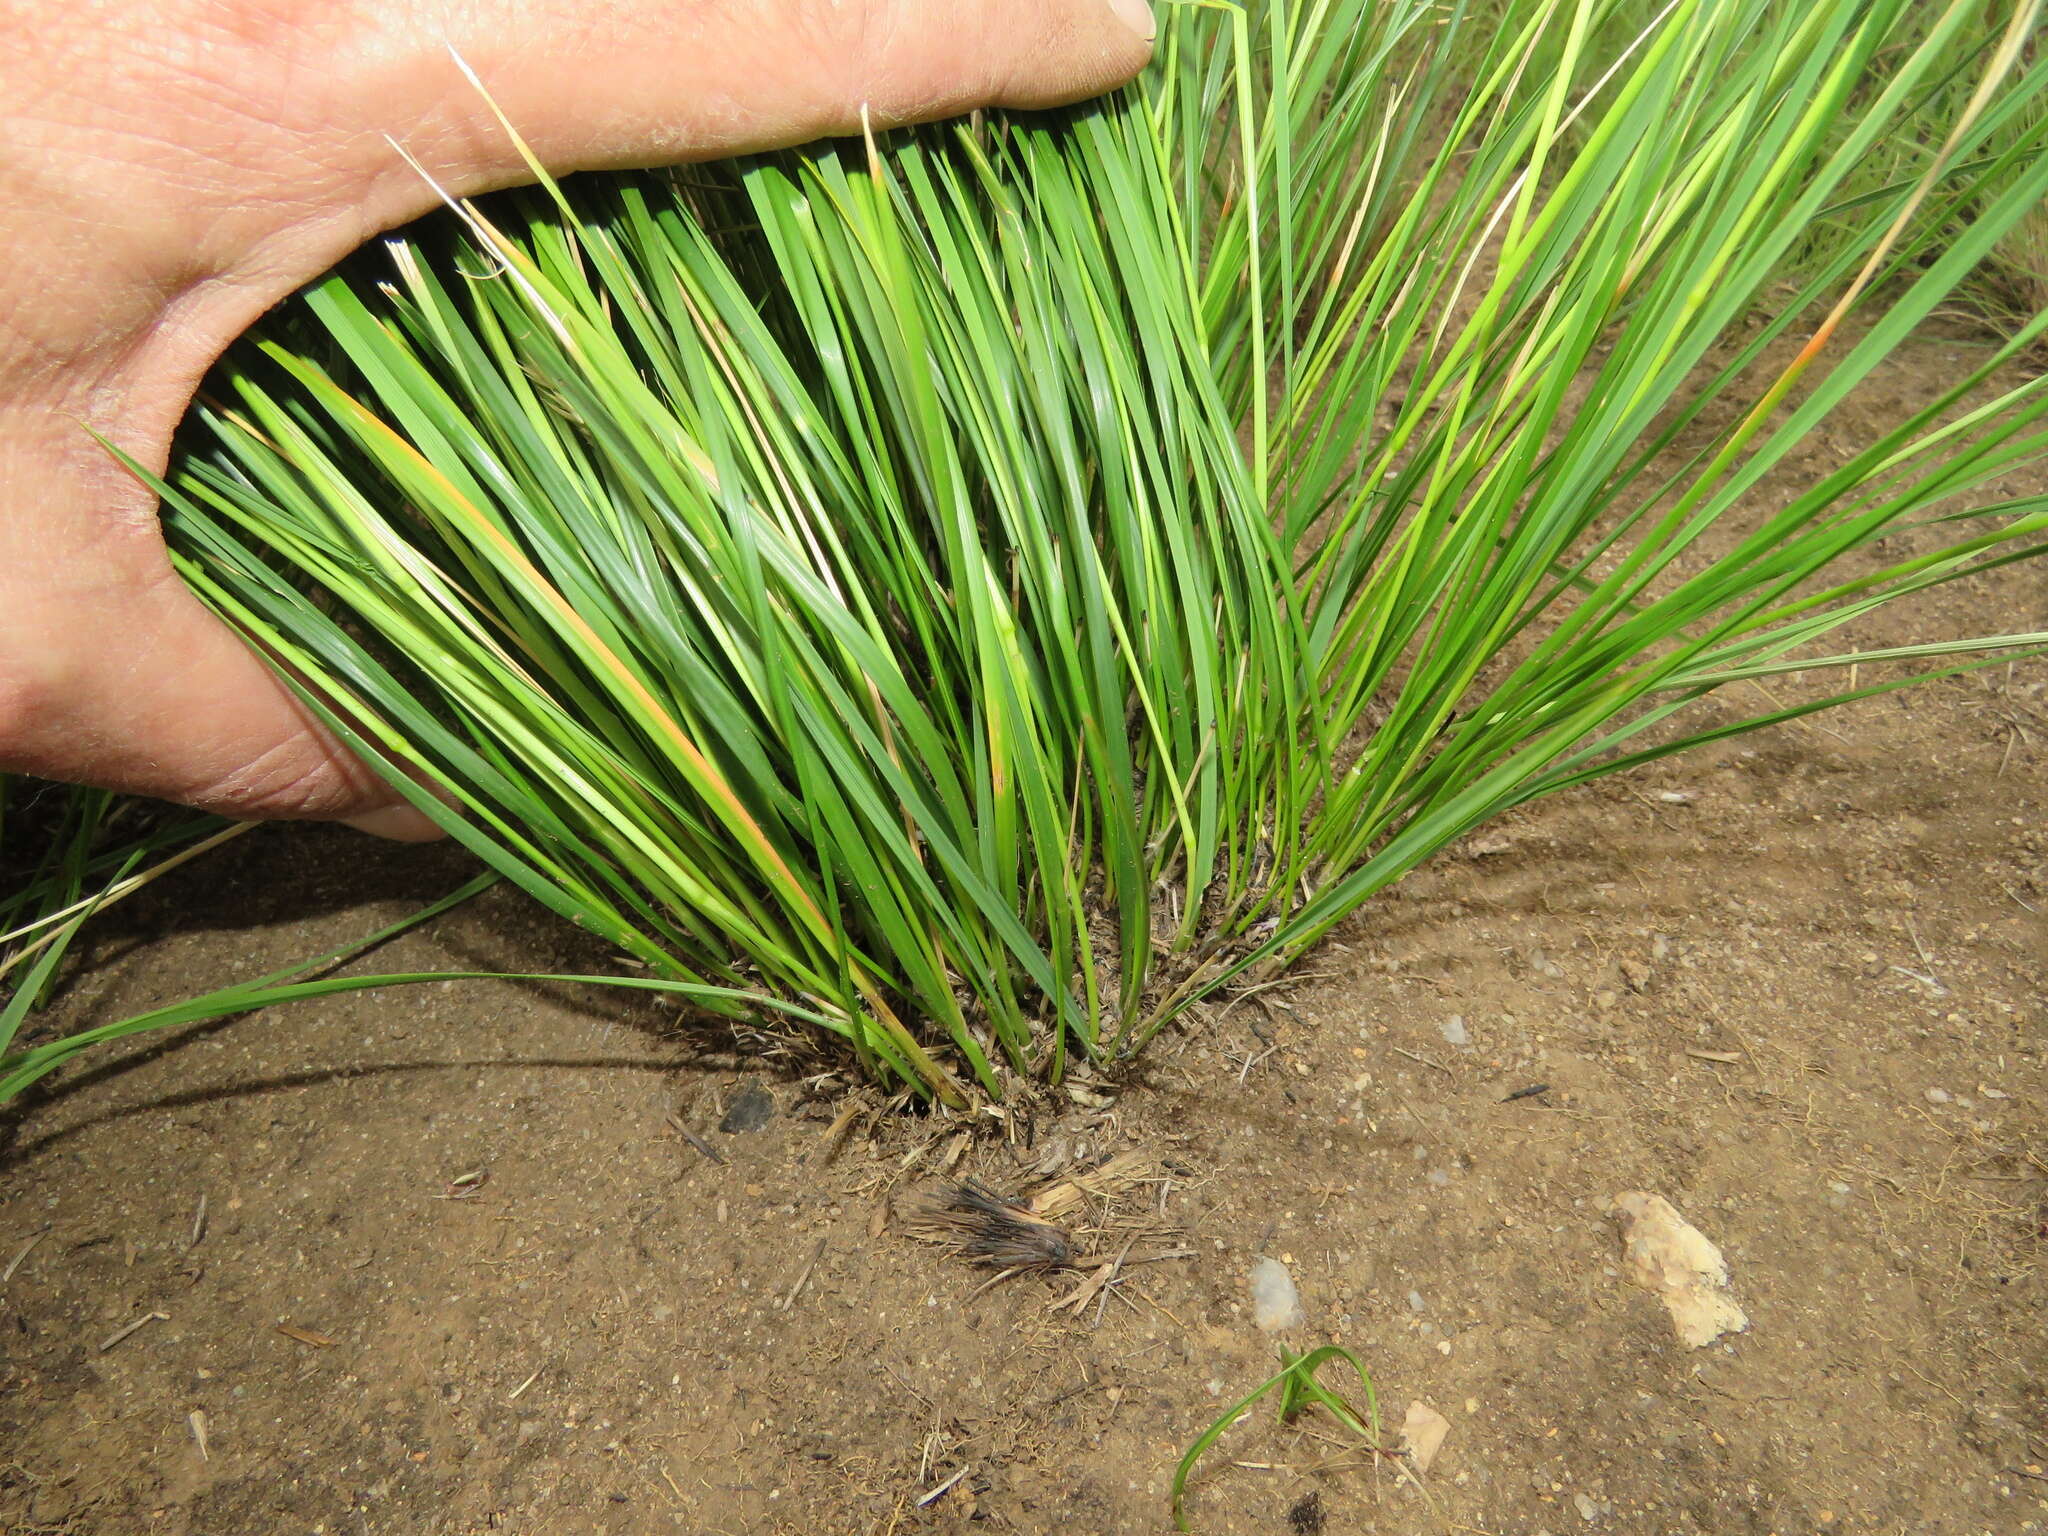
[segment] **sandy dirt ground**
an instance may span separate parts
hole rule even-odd
[[[892,1111],[815,1064],[591,988],[498,981],[357,994],[130,1044],[57,1081],[0,1128],[0,1529],[18,1536],[544,1533],[1168,1532],[1175,1464],[1210,1421],[1277,1369],[1276,1348],[1342,1343],[1371,1371],[1389,1450],[1416,1401],[1449,1423],[1428,1469],[1371,1450],[1319,1408],[1282,1425],[1263,1404],[1202,1460],[1187,1515],[1199,1532],[1989,1536],[2048,1529],[2048,1115],[2048,664],[1953,679],[1785,726],[1536,805],[1492,825],[1352,920],[1283,990],[1208,1007],[1124,1078],[958,1118]],[[374,928],[465,878],[458,853],[381,848],[331,828],[252,835],[108,917],[52,1018],[73,1027],[268,969]],[[1001,1280],[905,1232],[901,1208],[942,1175],[1019,1196],[1127,1153],[1141,1173],[1070,1217],[1080,1268]],[[1722,1248],[1749,1329],[1694,1350],[1627,1272],[1614,1196],[1657,1192]],[[605,958],[524,901],[499,890],[362,962],[375,968],[591,969]],[[2048,626],[2048,572],[2022,567],[1950,592],[1867,639]],[[1277,1339],[1255,1328],[1246,1275],[1260,1255],[1287,1266],[1305,1321]],[[1865,408],[1883,413],[1954,362],[1955,343],[1925,343]]]

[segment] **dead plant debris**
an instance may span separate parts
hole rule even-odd
[[[1299,1536],[1320,1536],[1325,1529],[1326,1519],[1319,1490],[1311,1489],[1300,1497],[1290,1508],[1288,1514],[1289,1528]]]
[[[1076,1249],[1068,1231],[1022,1204],[997,1194],[971,1178],[964,1181],[943,1183],[906,1201],[901,1211],[905,1231],[915,1238],[948,1246],[982,1266],[1009,1271],[1047,1271],[1071,1266]]]

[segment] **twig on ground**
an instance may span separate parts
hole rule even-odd
[[[1394,1053],[1423,1065],[1431,1067],[1455,1078],[1456,1074],[1452,1067],[1421,1054],[1398,1047],[1391,1047]]]
[[[788,1311],[807,1284],[821,1259],[826,1247],[826,1239],[820,1238],[815,1245],[809,1258],[786,1292],[772,1303],[773,1310]]]
[[[917,1499],[914,1507],[922,1509],[935,1502],[965,1477],[972,1468],[964,1466],[944,1481]]]
[[[29,1237],[16,1251],[4,1269],[0,1269],[0,1284],[4,1284],[12,1278],[16,1271],[29,1254],[43,1239],[49,1230],[45,1228]]]
[[[106,1353],[151,1322],[169,1320],[168,1314],[158,1311],[150,1311],[132,1320],[100,1343],[97,1352]]]
[[[726,1160],[716,1149],[682,1123],[678,1116],[670,1115],[667,1122],[681,1139],[715,1165],[724,1165]]]

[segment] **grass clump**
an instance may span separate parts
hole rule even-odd
[[[2048,195],[2031,3],[2015,6],[1916,177],[1844,198],[1858,167],[1916,111],[1982,2],[1673,0],[1616,48],[1613,0],[1513,0],[1476,13],[1430,0],[1166,4],[1153,69],[1106,104],[1049,116],[994,117],[662,174],[586,177],[457,209],[321,283],[234,354],[201,407],[166,498],[167,527],[185,579],[284,665],[359,750],[494,869],[715,1011],[779,1010],[889,1077],[944,1099],[1135,1052],[1198,996],[1285,963],[1388,884],[1495,813],[1650,757],[1909,679],[2041,648],[2048,636],[1955,637],[1860,654],[1829,638],[1878,606],[2041,548],[2041,505],[1985,505],[1979,487],[2042,454],[2043,386],[2000,371],[2048,325],[2036,314],[1942,393],[1765,515],[1751,493]],[[1860,661],[1887,663],[1884,680],[1759,719],[1694,710],[1727,683]],[[1823,224],[1831,235],[1788,298],[1776,284],[1788,258]],[[1908,557],[1883,541],[1933,525]]]

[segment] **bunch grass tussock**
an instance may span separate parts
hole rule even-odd
[[[1000,116],[663,174],[588,176],[453,209],[322,282],[237,351],[210,387],[164,497],[183,577],[299,680],[313,706],[492,870],[613,944],[658,986],[716,1015],[779,1019],[879,1079],[948,1103],[1132,1056],[1199,1000],[1285,966],[1389,884],[1507,808],[1735,731],[2043,649],[2048,634],[1951,635],[1869,649],[1844,637],[1876,609],[2042,549],[2048,510],[1986,489],[2048,449],[2048,385],[2008,369],[2048,327],[2030,314],[1925,406],[1818,469],[1800,447],[1915,328],[1953,302],[2048,195],[2036,3],[1922,0],[1629,0],[1260,0],[1162,7],[1155,65],[1110,101],[1047,116]],[[1841,683],[1757,716],[1730,687],[1795,671]],[[1858,168],[1904,133],[1926,147],[1912,173],[1860,187]]]

